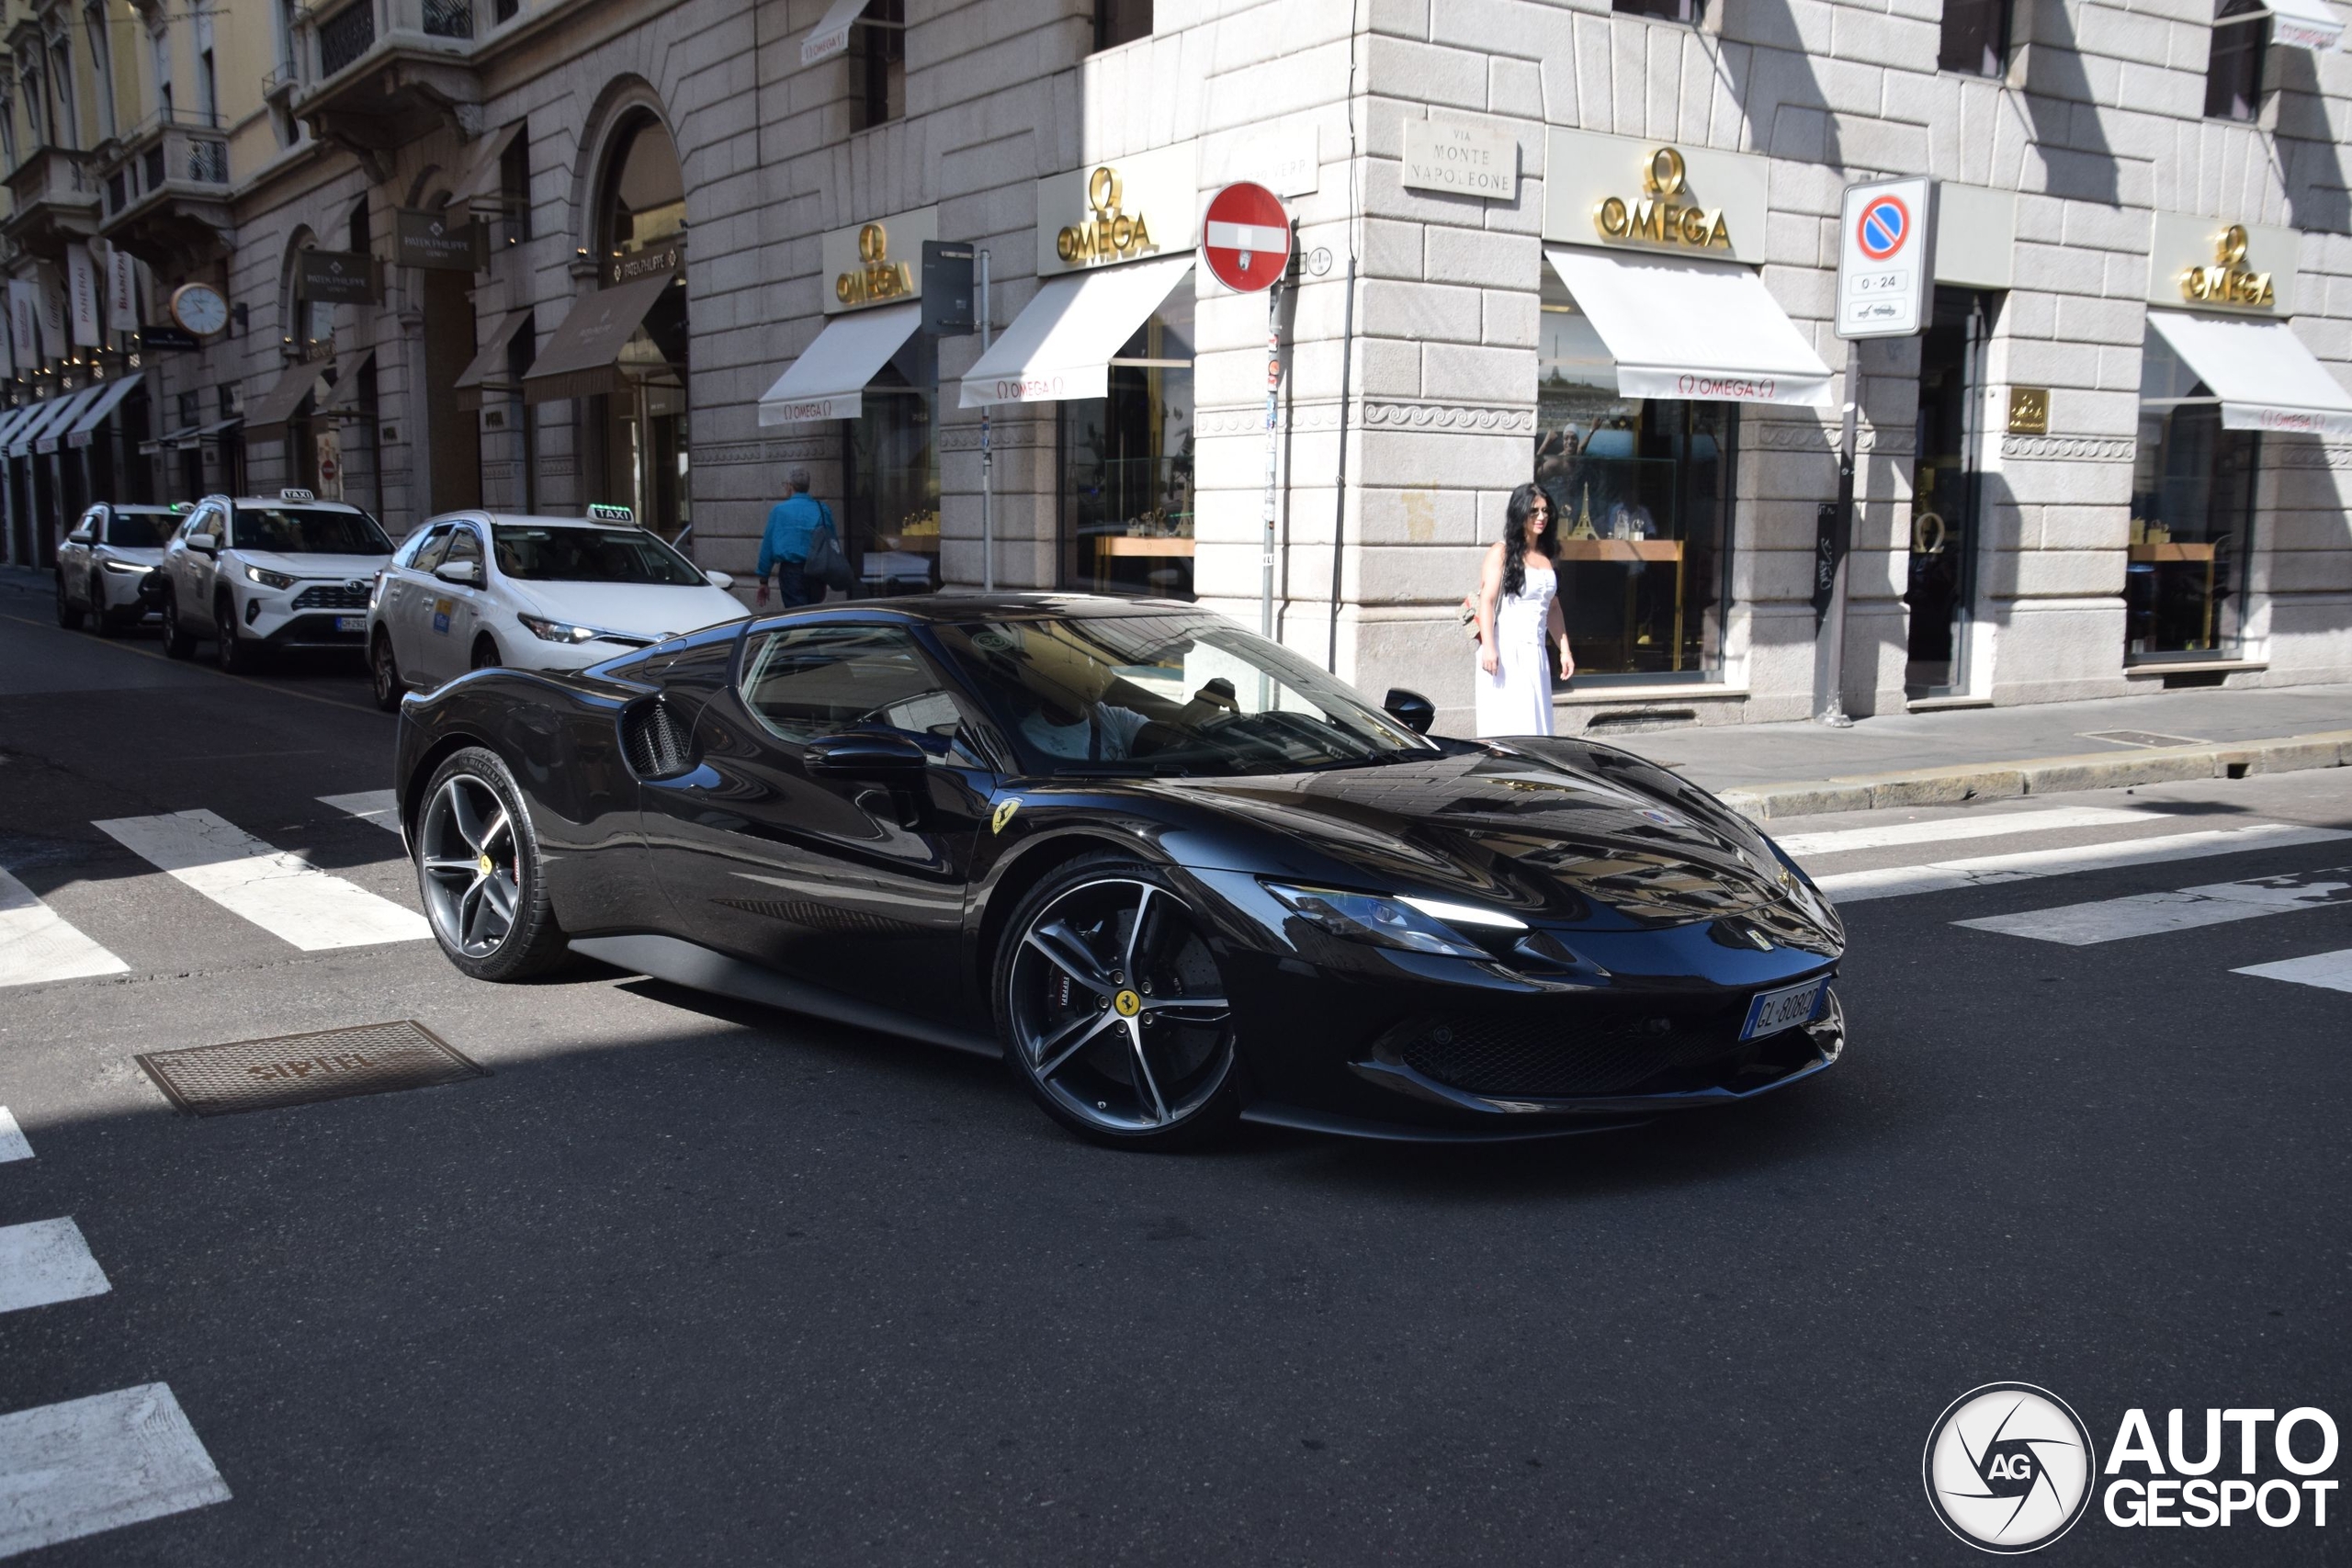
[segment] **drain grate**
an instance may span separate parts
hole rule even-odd
[[[395,1021],[136,1055],[142,1071],[181,1109],[206,1117],[284,1107],[345,1097],[431,1087],[489,1075],[488,1071],[413,1021]]]
[[[2150,749],[2199,745],[2208,743],[2199,739],[2163,733],[2127,729],[2081,733],[2083,738],[2130,747]]]

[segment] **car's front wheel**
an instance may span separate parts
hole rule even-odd
[[[93,570],[87,588],[86,598],[93,615],[95,628],[100,637],[117,637],[137,615],[136,607],[127,612],[112,608],[107,605],[101,568]]]
[[[370,650],[370,670],[375,704],[384,712],[396,712],[400,709],[404,685],[389,634],[379,627]]]
[[[193,656],[198,639],[182,626],[175,589],[166,588],[162,611],[164,648],[167,657],[176,660],[187,660]]]
[[[1007,1060],[1015,1076],[1057,1122],[1094,1141],[1132,1149],[1191,1145],[1225,1134],[1238,1116],[1234,1014],[1221,969],[1201,919],[1159,867],[1102,856],[1081,860],[1050,876],[1024,899],[1012,919],[997,964],[995,1007]]]
[[[554,969],[568,958],[567,937],[556,919],[545,884],[542,853],[513,775],[500,757],[486,749],[471,748],[455,753],[437,769],[430,782],[413,840],[423,900],[436,941],[454,965],[476,979],[514,981]]]
[[[55,574],[55,611],[59,626],[65,630],[78,630],[83,624],[84,612],[70,602],[64,573],[61,571]]]
[[[232,601],[224,596],[216,606],[216,657],[219,667],[224,671],[235,674],[251,674],[263,660],[258,645],[241,639]]]

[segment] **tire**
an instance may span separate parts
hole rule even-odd
[[[511,772],[495,752],[470,747],[454,754],[436,769],[425,793],[413,840],[420,890],[435,940],[453,964],[474,979],[508,983],[551,972],[569,961],[568,938],[556,919],[545,884],[542,852]]]
[[[502,667],[503,661],[497,645],[492,637],[485,634],[477,638],[471,649],[469,668],[476,671]]]
[[[71,604],[67,591],[65,577],[62,571],[55,574],[54,581],[55,606],[57,621],[61,627],[69,631],[81,629],[85,617],[84,612]]]
[[[1152,1151],[1198,1146],[1228,1134],[1239,1115],[1235,1024],[1224,977],[1206,937],[1206,927],[1159,867],[1107,855],[1085,857],[1048,875],[1016,908],[995,962],[992,995],[1004,1058],[1014,1077],[1048,1114],[1074,1134],[1107,1146]]]
[[[219,668],[225,672],[235,674],[252,674],[264,660],[260,648],[242,638],[237,627],[232,601],[225,597],[217,604],[215,612],[216,658]]]
[[[379,627],[370,649],[369,664],[375,703],[379,709],[388,713],[398,713],[406,686],[397,666],[396,657],[388,633]]]
[[[175,587],[168,587],[165,592],[162,612],[164,649],[168,658],[186,660],[193,656],[198,639],[182,626]]]

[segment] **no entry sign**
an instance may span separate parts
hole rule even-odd
[[[1923,328],[1933,267],[1934,182],[1922,177],[1855,186],[1845,191],[1836,327],[1839,336],[1849,339],[1914,334]]]
[[[1262,291],[1279,280],[1287,266],[1291,246],[1289,219],[1279,199],[1263,186],[1246,182],[1227,186],[1209,202],[1204,220],[1204,252],[1211,273],[1228,288],[1240,292]]]

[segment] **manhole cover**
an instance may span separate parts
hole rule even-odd
[[[488,1070],[454,1049],[416,1021],[400,1021],[252,1041],[137,1055],[138,1064],[179,1108],[199,1115],[218,1115],[296,1105],[345,1097],[430,1087],[488,1075]]]
[[[2199,739],[2162,733],[2126,729],[2083,733],[2083,738],[2134,748],[2160,748],[2207,744]]]

